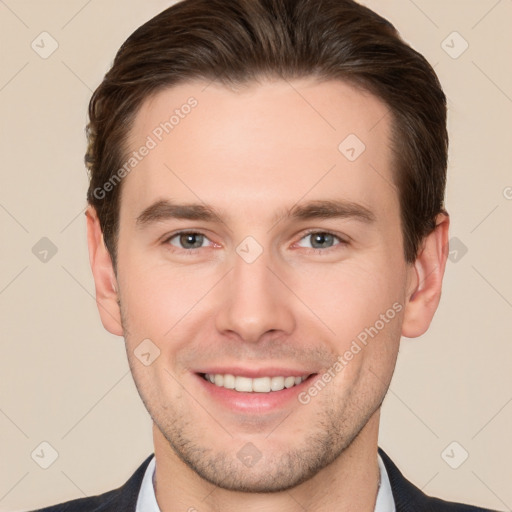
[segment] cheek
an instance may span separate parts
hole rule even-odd
[[[401,270],[396,265],[392,267],[387,266],[379,260],[369,258],[365,261],[358,261],[354,258],[333,266],[324,265],[316,267],[289,277],[291,283],[294,283],[293,290],[316,315],[327,325],[338,340],[349,340],[356,336],[367,327],[373,326],[377,320],[391,308],[390,314],[396,319],[394,304],[402,300],[401,291],[403,287]]]
[[[216,281],[211,269],[201,269],[191,266],[180,266],[172,265],[168,262],[152,263],[150,259],[137,258],[134,252],[130,253],[127,248],[125,254],[131,254],[130,258],[125,258],[119,268],[121,298],[131,330],[140,335],[160,339],[168,334],[181,319],[193,313],[195,307]]]
[[[170,408],[173,415],[182,398],[182,388],[175,382],[179,378],[166,363],[165,356],[161,356],[148,366],[143,365],[132,351],[128,355],[133,379],[139,394],[143,402],[150,413],[153,417],[162,415],[162,412]]]
[[[380,396],[389,385],[396,359],[400,340],[403,311],[402,296],[400,292],[402,275],[398,265],[390,267],[386,265],[384,258],[376,258],[363,262],[347,262],[339,267],[338,272],[319,272],[309,278],[303,294],[311,298],[310,306],[333,332],[330,338],[333,351],[339,355],[341,365],[335,388],[339,394],[343,388],[347,392],[351,389],[359,394],[371,390],[372,396]],[[322,291],[314,284],[321,281],[328,283]]]

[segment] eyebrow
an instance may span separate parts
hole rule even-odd
[[[345,200],[314,200],[303,204],[296,204],[291,208],[275,215],[273,219],[274,224],[286,219],[303,220],[341,218],[349,218],[368,224],[376,222],[376,214],[364,205]],[[224,223],[223,216],[212,207],[204,204],[193,203],[189,204],[180,204],[167,200],[159,200],[143,210],[136,220],[138,226],[143,226],[171,219],[196,220],[211,222]]]

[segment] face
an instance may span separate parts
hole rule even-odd
[[[161,92],[142,105],[129,138],[131,149],[153,146],[123,180],[120,213],[117,283],[127,353],[136,386],[169,452],[206,480],[224,488],[260,492],[286,489],[311,478],[334,461],[376,416],[392,375],[398,350],[411,267],[404,262],[398,195],[393,184],[389,118],[386,106],[376,98],[342,82],[270,81],[235,91],[215,84],[187,83]],[[164,124],[178,108],[172,129]]]

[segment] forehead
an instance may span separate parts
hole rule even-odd
[[[130,151],[136,151],[145,146],[149,148],[124,179],[121,208],[139,210],[158,199],[178,199],[217,205],[222,211],[244,203],[248,215],[264,204],[270,213],[285,203],[294,203],[307,195],[309,200],[336,195],[385,209],[392,203],[396,206],[397,197],[391,172],[390,119],[387,106],[376,97],[340,81],[318,82],[310,79],[290,81],[280,80],[255,84],[235,90],[215,83],[195,82],[185,83],[161,91],[144,102],[138,112],[128,138]]]

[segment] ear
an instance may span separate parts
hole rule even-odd
[[[440,301],[443,278],[449,249],[448,245],[449,215],[442,213],[436,217],[436,228],[423,240],[423,245],[416,260],[409,270],[409,277],[407,285],[405,310],[402,327],[402,335],[411,338],[420,336],[427,331]]]
[[[123,336],[123,331],[121,321],[121,316],[118,301],[118,285],[110,255],[105,245],[99,220],[95,209],[91,205],[86,209],[87,227],[87,237],[90,263],[95,283],[96,295],[96,301],[102,323],[106,330],[116,335]]]

